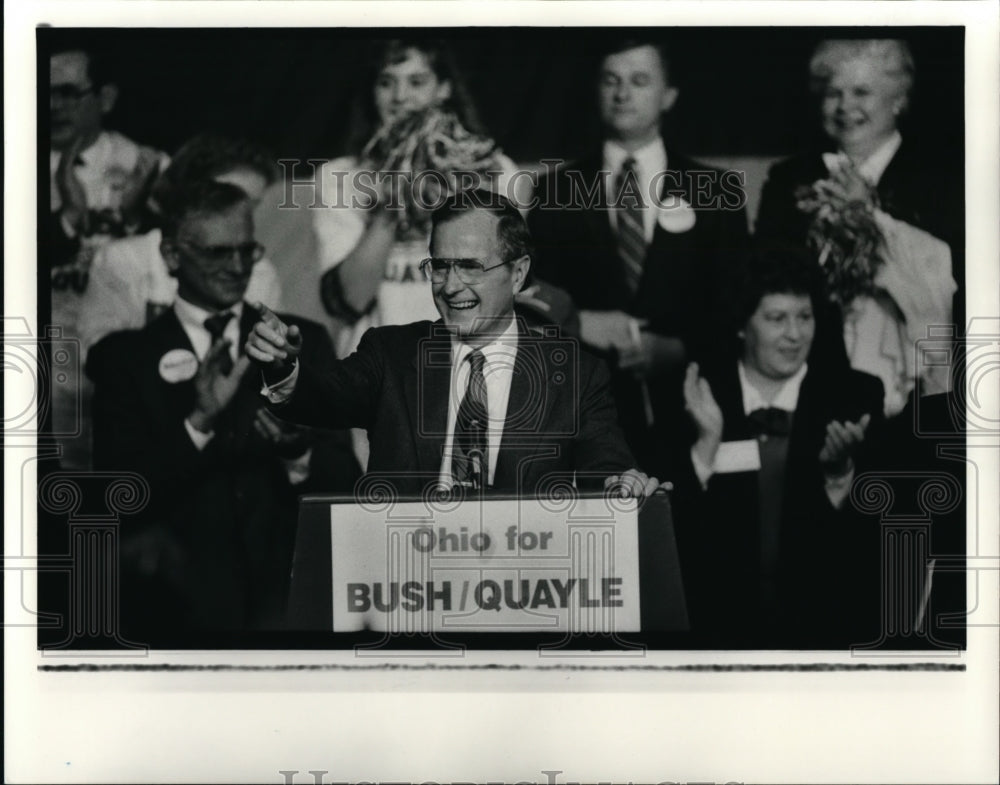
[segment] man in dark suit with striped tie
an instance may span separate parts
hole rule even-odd
[[[684,362],[710,343],[716,292],[747,243],[747,226],[739,172],[718,172],[667,149],[660,132],[661,120],[678,98],[665,48],[655,41],[632,39],[609,44],[600,62],[597,96],[605,138],[601,149],[542,178],[536,191],[537,203],[528,220],[537,246],[537,276],[568,291],[580,313],[581,337],[586,344],[603,354],[613,367],[613,388],[626,436],[641,465],[659,471],[660,443],[669,436],[658,430],[681,403],[677,391]]]
[[[525,221],[508,199],[487,191],[459,192],[433,213],[429,257],[421,263],[442,320],[369,329],[354,354],[339,362],[314,363],[304,353],[309,337],[265,308],[247,341],[247,354],[260,365],[273,411],[288,420],[325,427],[364,427],[371,445],[368,474],[382,478],[401,494],[425,494],[429,488],[468,487],[522,495],[542,493],[551,482],[573,482],[581,489],[602,489],[618,484],[622,494],[644,496],[656,491],[658,481],[637,470],[618,425],[604,364],[580,349],[574,339],[532,333],[514,313],[514,298],[524,284],[532,259]]]

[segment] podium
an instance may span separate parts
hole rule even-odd
[[[385,634],[460,634],[557,633],[565,636],[688,631],[688,620],[669,499],[662,492],[640,502],[576,493],[557,499],[484,494],[464,499],[416,497],[365,499],[339,495],[301,496],[285,629],[304,632],[381,632]]]

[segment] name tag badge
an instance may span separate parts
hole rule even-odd
[[[721,443],[715,461],[715,473],[730,473],[761,470],[761,462],[758,441],[754,439],[726,442]]]
[[[174,384],[192,379],[197,374],[198,362],[196,356],[188,349],[173,349],[164,354],[159,361],[159,373],[162,379],[168,383]]]

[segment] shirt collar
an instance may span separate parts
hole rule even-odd
[[[743,362],[738,361],[738,371],[743,401],[744,413],[748,415],[754,410],[764,408],[777,408],[789,412],[794,412],[797,407],[801,384],[808,370],[808,366],[805,362],[800,369],[785,381],[772,401],[767,402],[749,380]]]
[[[605,140],[603,147],[603,157],[605,168],[613,173],[617,173],[621,168],[625,160],[630,157],[635,158],[637,170],[648,179],[655,173],[666,169],[667,161],[667,155],[662,137],[658,136],[634,152],[629,152],[620,144],[613,140]]]
[[[857,167],[860,174],[871,184],[877,184],[902,143],[901,132],[896,131],[874,151]],[[823,153],[824,162],[828,170],[835,168],[837,160],[845,155],[842,151],[837,153]]]
[[[506,329],[491,342],[481,348],[486,366],[490,366],[494,362],[510,358],[512,349],[516,349],[518,333],[516,318],[511,318],[510,323]],[[475,348],[452,335],[452,347],[453,367],[457,368]]]
[[[205,330],[204,321],[219,312],[212,312],[199,307],[178,296],[174,303],[174,311],[182,326],[189,327],[195,327],[201,330]],[[226,310],[234,314],[237,325],[241,318],[243,305],[242,300]]]
[[[109,157],[111,142],[109,135],[105,132],[101,131],[91,146],[80,152],[79,157],[87,167],[95,166],[98,162],[105,160]]]
[[[92,145],[78,153],[77,157],[80,164],[88,168],[95,168],[99,162],[106,159],[109,155],[110,138],[106,132],[101,131]],[[57,166],[62,156],[62,152],[53,148],[50,152],[50,161],[53,166]]]

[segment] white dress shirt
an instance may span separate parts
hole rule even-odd
[[[488,427],[487,431],[488,485],[493,484],[506,415],[518,344],[517,322],[512,318],[509,325],[493,342],[481,348],[485,359],[483,372],[487,393]],[[465,360],[475,349],[456,338],[452,338],[452,365],[449,384],[447,427],[438,482],[450,489],[454,483],[451,471],[455,427],[458,410],[467,388],[472,365]],[[284,379],[270,385],[264,381],[260,392],[272,403],[277,404],[285,402],[292,396],[299,372],[299,365],[297,360],[290,374]]]
[[[645,206],[643,212],[643,225],[646,244],[651,242],[655,229],[657,216],[656,203],[659,195],[651,192],[654,176],[667,169],[667,155],[662,138],[658,137],[639,149],[631,153],[615,141],[606,140],[603,147],[603,162],[607,178],[606,187],[610,198],[614,197],[618,184],[618,179],[625,161],[631,156],[635,161],[636,180]],[[610,209],[608,213],[612,229],[617,231],[617,210]]]
[[[501,440],[503,433],[518,343],[517,323],[512,319],[509,327],[492,342],[481,349],[484,356],[484,377],[487,393],[488,426],[487,431],[488,469],[488,486],[493,484]],[[454,484],[451,470],[454,448],[454,436],[458,410],[466,392],[471,371],[471,363],[466,360],[475,348],[453,337],[452,342],[452,357],[446,437],[439,478],[442,485],[449,488]]]
[[[738,361],[738,373],[742,394],[744,413],[748,416],[755,410],[763,408],[777,408],[794,415],[797,406],[801,384],[808,370],[808,366],[805,362],[797,372],[785,380],[772,400],[767,401],[749,379],[743,361]]]
[[[871,185],[877,185],[887,167],[898,150],[902,141],[900,132],[896,131],[861,163],[857,167],[859,174]],[[831,172],[839,167],[846,158],[846,154],[841,151],[837,153],[824,153],[822,157],[827,168]]]
[[[207,319],[216,313],[203,309],[179,297],[174,302],[175,313],[191,344],[200,363],[212,345],[212,337],[204,323]],[[243,302],[237,302],[229,310],[234,316],[227,324],[223,333],[223,338],[230,341],[229,351],[235,365],[239,355],[240,333],[240,322],[243,306]]]
[[[176,315],[191,344],[200,365],[212,344],[212,336],[204,325],[205,320],[215,313],[196,306],[177,296],[173,306]],[[230,342],[230,354],[235,364],[238,357],[238,349],[240,337],[240,318],[242,311],[242,303],[238,303],[230,309],[234,316],[225,327],[222,337]],[[185,427],[194,445],[201,452],[214,436],[214,432],[204,433],[194,428],[189,419],[185,419]]]

